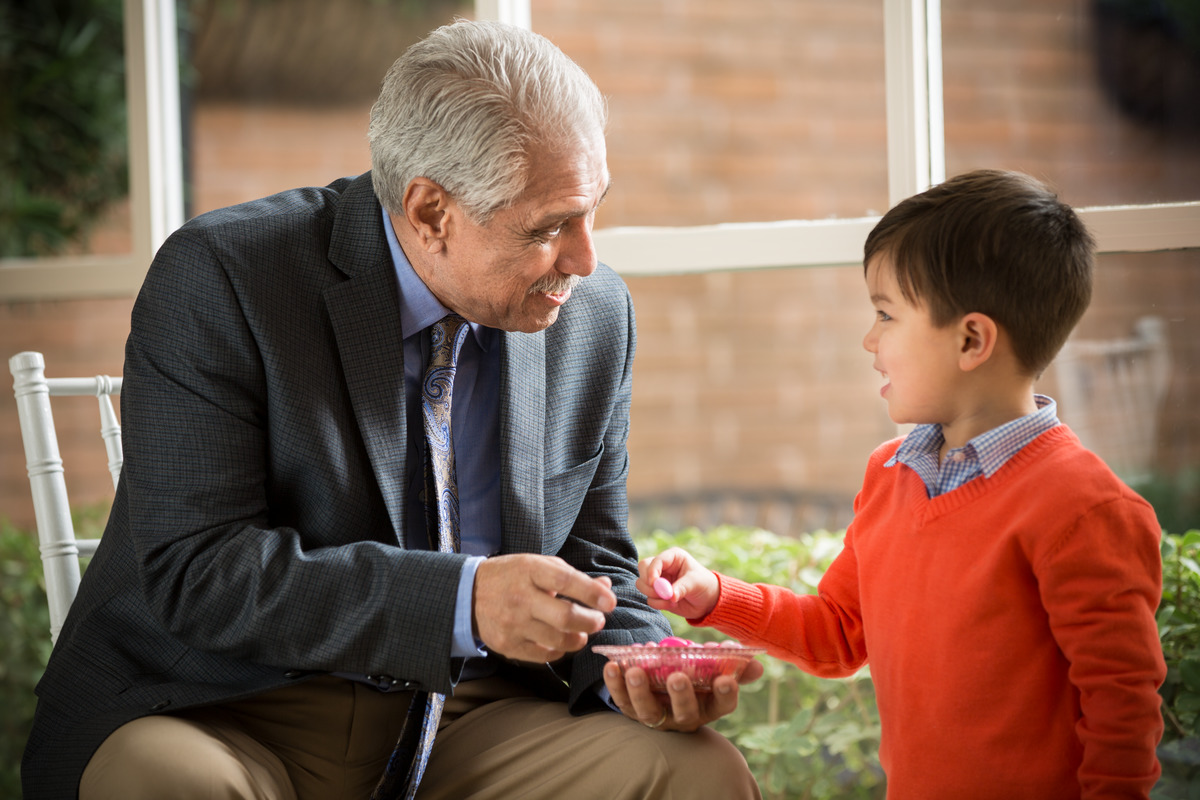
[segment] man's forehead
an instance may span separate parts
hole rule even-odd
[[[566,218],[585,216],[595,210],[605,199],[612,185],[606,169],[596,192],[593,187],[583,186],[573,187],[558,193],[552,189],[547,192],[527,191],[524,202],[517,202],[516,207],[523,212],[519,216],[533,225],[546,224]]]

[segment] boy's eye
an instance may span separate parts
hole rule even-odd
[[[886,311],[878,310],[876,311],[877,319],[880,321],[887,321],[891,319],[890,315],[885,312]]]

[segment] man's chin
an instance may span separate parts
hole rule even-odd
[[[493,326],[508,332],[518,333],[535,333],[545,330],[557,320],[559,309],[555,308],[548,311],[543,311],[538,314],[527,314],[515,319],[511,318],[499,325]]]
[[[535,332],[547,329],[556,321],[559,315],[559,309],[555,308],[544,314],[540,319],[535,320],[534,327],[528,332]]]

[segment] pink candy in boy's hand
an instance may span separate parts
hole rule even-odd
[[[663,600],[670,600],[673,596],[673,588],[671,582],[661,576],[653,582],[653,590],[658,597]]]

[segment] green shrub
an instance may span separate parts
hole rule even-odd
[[[1152,796],[1158,800],[1200,798],[1200,530],[1191,530],[1181,535],[1165,534],[1162,543],[1164,574],[1163,597],[1157,616],[1160,637],[1168,670],[1167,677],[1161,689],[1165,730],[1159,752],[1163,775]]]
[[[0,138],[0,258],[52,255],[83,239],[112,203],[128,194],[122,7],[121,0],[44,0],[26,3],[6,3],[0,6],[0,115],[6,134]]]
[[[5,520],[0,519],[0,648],[0,707],[6,710],[0,717],[0,798],[19,798],[21,794],[19,772],[21,757],[32,723],[36,702],[34,688],[43,673],[51,651],[49,614],[43,570],[36,534],[18,529]],[[76,536],[94,538],[101,536],[108,514],[109,503],[104,503],[71,512]],[[81,563],[81,568],[86,568],[86,560]]]
[[[1200,468],[1185,468],[1171,475],[1159,473],[1132,483],[1132,488],[1153,506],[1160,525],[1167,531],[1187,531],[1200,527]]]
[[[744,687],[738,711],[713,725],[740,747],[767,798],[882,798],[884,782],[877,758],[879,719],[867,669],[844,681],[819,680],[784,662],[764,656],[765,680]],[[1192,530],[1184,534],[1164,534],[1162,544],[1164,572],[1163,598],[1156,618],[1169,674],[1161,689],[1165,730],[1159,754],[1164,774],[1152,794],[1153,800],[1195,800],[1200,797],[1200,531]],[[767,582],[786,586],[797,592],[815,592],[819,579],[841,547],[842,533],[819,532],[792,539],[753,529],[723,527],[704,533],[693,528],[673,535],[662,531],[636,539],[641,556],[654,555],[671,546],[682,546],[708,567],[754,582]],[[699,641],[722,637],[713,630],[691,628],[684,620],[668,614],[676,634]]]
[[[885,781],[878,762],[879,719],[868,670],[844,680],[820,680],[785,662],[764,656],[765,678],[743,688],[738,711],[713,725],[741,749],[768,800],[785,798],[830,799],[883,798]],[[1165,731],[1160,752],[1164,775],[1151,796],[1157,800],[1180,800],[1200,797],[1200,530],[1179,535],[1167,534],[1163,537],[1164,591],[1157,621],[1169,672],[1162,689]],[[35,536],[0,520],[0,702],[6,713],[0,719],[0,797],[20,797],[19,762],[35,709],[34,687],[49,657],[49,620],[42,569]],[[819,531],[798,537],[781,537],[766,531],[725,526],[704,533],[693,528],[672,534],[660,531],[637,538],[639,552],[646,557],[672,546],[682,546],[708,566],[753,582],[772,582],[800,592],[814,592],[822,574],[841,548],[842,532]],[[94,508],[75,514],[76,531],[82,536],[98,536],[108,509]],[[676,634],[699,641],[721,638],[714,630],[692,628],[679,617],[669,615]]]
[[[18,530],[8,523],[0,522],[0,573],[3,577],[0,583],[0,706],[5,710],[0,716],[0,797],[16,798],[21,796],[18,765],[32,721],[36,702],[33,688],[41,676],[50,653],[49,618],[42,568],[35,536]]]
[[[756,777],[765,798],[844,799],[866,800],[885,797],[885,781],[877,758],[880,729],[872,682],[866,669],[845,680],[819,679],[782,660],[764,655],[764,679],[743,687],[738,710],[713,725],[739,747]],[[682,546],[708,567],[754,582],[768,582],[786,586],[798,592],[813,593],[822,574],[841,549],[843,533],[816,532],[797,537],[783,537],[761,530],[723,526],[704,533],[694,528],[671,534],[660,531],[636,540],[641,557],[652,556],[671,546]],[[726,638],[714,630],[693,628],[676,615],[668,615],[676,635],[698,641]]]

